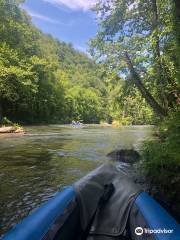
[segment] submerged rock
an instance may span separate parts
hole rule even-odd
[[[119,150],[115,150],[107,154],[107,158],[108,157],[113,160],[118,161],[124,162],[127,163],[133,163],[137,162],[140,158],[140,156],[138,152],[134,150],[130,149],[123,149]]]
[[[65,153],[63,152],[59,152],[56,154],[60,157],[64,157],[65,155]]]

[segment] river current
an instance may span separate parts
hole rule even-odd
[[[14,135],[0,135],[0,235],[3,234],[24,217],[28,215],[31,211],[46,201],[65,186],[69,185],[83,176],[107,160],[106,154],[116,149],[129,148],[139,149],[142,141],[151,137],[153,128],[149,126],[131,126],[118,128],[106,127],[101,127],[97,125],[85,125],[84,128],[74,128],[64,125],[49,125],[47,126],[41,126],[25,127],[26,134],[22,136]]]

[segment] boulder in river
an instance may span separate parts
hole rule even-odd
[[[136,151],[132,149],[122,149],[120,150],[115,150],[107,154],[107,158],[108,157],[113,160],[118,161],[124,162],[127,163],[133,163],[137,162],[140,158],[140,154]]]

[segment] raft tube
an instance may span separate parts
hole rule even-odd
[[[68,187],[63,190],[63,191],[58,193],[51,199],[46,203],[36,210],[30,215],[24,219],[21,223],[18,224],[8,233],[1,239],[5,240],[39,240],[43,239],[49,230],[50,230],[54,223],[60,215],[63,215],[65,210],[70,202],[75,198],[75,192],[73,187]]]
[[[79,239],[74,237],[78,235],[80,228],[80,224],[78,206],[76,202],[76,194],[73,186],[65,188],[62,192],[57,193],[55,196],[42,206],[36,210],[30,215],[17,225],[5,235],[2,239],[5,240],[45,240],[52,239],[50,240],[62,239],[64,240]],[[151,239],[158,240],[180,240],[180,228],[178,224],[173,217],[170,216],[167,211],[163,208],[151,197],[147,193],[143,192],[138,195],[135,201],[133,207],[137,208],[141,215],[144,219],[147,224],[148,229],[144,230],[143,227],[136,225],[137,231],[135,236],[131,235],[131,239],[150,239],[141,236],[143,231],[151,231]],[[153,234],[151,230],[155,230]]]
[[[155,200],[146,193],[142,192],[136,199],[134,204],[135,204],[141,213],[146,222],[148,226],[148,229],[143,229],[144,232],[147,232],[147,234],[152,234],[153,238],[156,240],[180,240],[180,226],[172,216]]]

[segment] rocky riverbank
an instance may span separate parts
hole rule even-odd
[[[24,134],[25,133],[24,129],[21,127],[7,126],[3,126],[1,127],[0,128],[0,134],[11,134],[9,133],[17,134],[21,134],[19,133]]]

